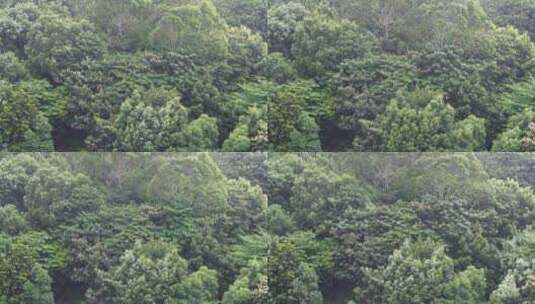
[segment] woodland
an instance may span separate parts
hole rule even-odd
[[[102,0],[0,0],[0,151],[122,151],[126,152],[199,151],[247,152],[254,151],[535,151],[535,25],[535,0]]]
[[[382,304],[535,304],[535,205],[535,155],[519,153],[308,153],[32,153],[0,154],[0,304],[98,304],[102,303],[191,304]]]
[[[535,304],[535,154],[517,152],[535,152],[535,0],[0,0],[0,304],[529,304]]]

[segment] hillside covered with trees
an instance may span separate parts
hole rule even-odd
[[[483,304],[529,304],[535,302],[535,196],[533,191],[535,159],[532,154],[416,154],[312,153],[292,154],[238,153],[226,154],[150,153],[28,154],[0,154],[0,304],[39,303],[99,304],[104,303],[301,304],[344,303],[365,304],[446,303]]]
[[[0,149],[8,151],[424,151],[535,151],[535,25],[535,0],[140,0],[1,0],[0,5]]]

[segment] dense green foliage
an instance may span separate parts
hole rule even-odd
[[[535,121],[529,114],[535,108],[535,25],[535,0],[523,0],[170,0],[46,0],[0,1],[0,150],[9,151],[237,151],[534,151]]]
[[[308,154],[277,154],[270,156],[268,163],[268,231],[276,235],[277,240],[271,248],[268,263],[268,276],[270,291],[278,295],[274,303],[394,303],[530,303],[534,301],[533,292],[533,225],[535,218],[535,193],[531,190],[533,173],[522,172],[534,157],[528,154],[332,154]],[[307,289],[305,301],[294,300],[290,282],[302,282],[301,290]],[[316,277],[309,274],[301,276],[303,262],[315,271]],[[520,167],[511,166],[512,162],[520,163]]]
[[[264,241],[267,198],[257,179],[247,177],[248,166],[262,165],[265,157],[261,155],[242,155],[234,161],[203,154],[171,154],[167,155],[113,154],[2,154],[0,161],[0,303],[160,303],[213,303],[224,297],[228,303],[240,303],[232,297],[242,296],[244,287],[250,298],[261,296],[261,284],[266,282],[267,245]],[[237,178],[231,170],[227,175],[221,169],[235,170],[241,167]]]
[[[236,304],[407,303],[526,304],[534,302],[535,255],[535,194],[532,190],[535,175],[524,167],[535,163],[533,155],[527,154],[286,154],[239,153],[235,154],[176,153],[28,154],[0,154],[0,303],[177,303]]]

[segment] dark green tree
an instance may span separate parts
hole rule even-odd
[[[303,75],[310,78],[325,79],[326,73],[335,71],[338,64],[347,59],[356,59],[363,58],[370,55],[376,49],[376,39],[370,34],[354,23],[346,20],[337,21],[319,13],[315,13],[305,18],[302,23],[298,24],[295,31],[295,43],[293,43],[291,51],[295,62],[296,69]]]
[[[455,121],[455,109],[444,102],[444,96],[440,93],[427,90],[417,90],[410,93],[400,95],[389,103],[385,112],[380,119],[380,131],[385,150],[390,151],[445,151],[452,150],[463,151],[480,150],[484,148],[486,135],[485,130],[485,123],[483,119],[471,116],[461,121]]]
[[[492,151],[508,151],[525,152],[534,151],[535,147],[534,143],[535,135],[533,131],[535,128],[535,113],[532,109],[528,107],[521,112],[510,117],[508,121],[506,130],[499,134],[497,138],[493,141]]]
[[[454,271],[454,261],[446,255],[444,246],[434,241],[426,240],[427,241],[406,242],[392,254],[387,265],[372,275],[374,280],[379,286],[375,295],[384,303],[477,303],[484,300],[486,285],[483,271],[470,266],[462,272]]]
[[[205,267],[201,267],[197,272],[189,273],[187,262],[178,253],[177,249],[168,244],[156,241],[144,244],[137,242],[132,249],[125,252],[121,258],[119,264],[108,272],[98,274],[104,285],[106,296],[101,300],[116,302],[157,303],[166,303],[173,301],[180,303],[187,303],[193,301],[200,303],[209,303],[215,300],[218,287],[216,272]]]

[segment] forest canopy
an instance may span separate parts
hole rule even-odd
[[[425,153],[421,154],[329,153],[276,154],[254,153],[145,153],[0,154],[0,304],[98,303],[311,304],[330,304],[407,303],[526,304],[535,302],[535,226],[534,171],[525,169],[535,166],[535,158],[532,154]]]
[[[535,0],[117,0],[39,0],[2,0],[0,4],[0,149],[6,151],[280,151],[535,151],[535,25]]]

